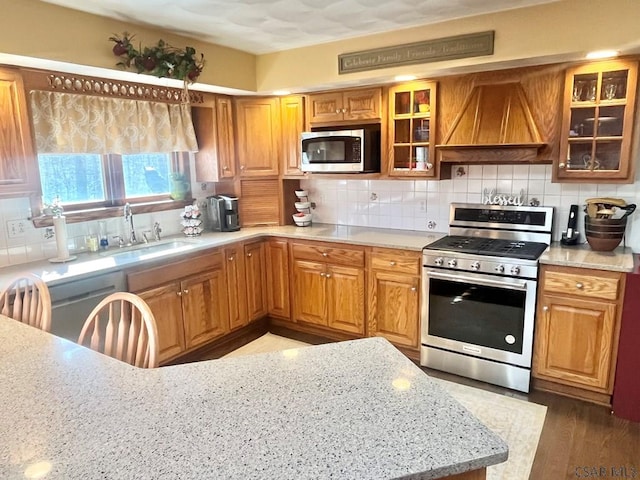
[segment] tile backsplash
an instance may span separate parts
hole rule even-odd
[[[585,199],[597,196],[622,198],[628,203],[640,204],[640,181],[623,185],[597,184],[567,184],[551,183],[551,165],[463,165],[464,174],[449,180],[434,181],[420,180],[359,180],[355,174],[353,179],[310,179],[301,181],[302,188],[309,190],[309,200],[316,203],[313,215],[313,222],[357,226],[365,226],[446,233],[448,229],[450,202],[481,203],[484,188],[505,194],[517,194],[524,189],[526,202],[535,198],[544,206],[555,206],[554,239],[559,240],[566,224],[571,204],[579,204],[581,212]],[[46,228],[35,228],[29,219],[30,209],[28,198],[0,199],[0,267],[56,257],[56,240]],[[134,222],[139,238],[144,231],[151,231],[154,222],[160,222],[163,237],[181,233],[180,214],[182,209],[168,211],[135,215]],[[98,233],[98,221],[66,225],[72,253],[75,245],[83,246],[84,236]],[[640,254],[640,213],[635,213],[629,217],[625,244]],[[115,244],[114,235],[125,235],[128,230],[122,217],[106,219],[110,244]],[[578,230],[583,231],[582,213],[579,219]],[[201,192],[203,197],[213,192]]]
[[[622,185],[600,184],[569,184],[551,183],[551,165],[465,165],[453,170],[465,173],[450,180],[359,180],[355,174],[353,179],[308,179],[301,182],[302,187],[309,192],[309,200],[316,203],[316,208],[312,211],[314,223],[331,223],[345,225],[378,227],[447,233],[448,229],[450,202],[481,203],[484,189],[504,194],[517,194],[523,189],[526,202],[537,199],[541,206],[555,206],[554,223],[554,240],[559,240],[566,227],[570,206],[577,203],[582,211],[585,199],[598,196],[622,198],[628,203],[638,204],[640,200],[640,182]],[[627,228],[626,243],[635,252],[640,252],[640,220],[637,213],[630,216]],[[583,231],[583,217],[581,212],[578,226],[579,232]]]

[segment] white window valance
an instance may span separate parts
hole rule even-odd
[[[116,154],[128,154],[170,152],[194,152],[198,150],[189,104],[173,104],[126,99],[42,91],[30,91],[30,97],[37,152],[41,154],[69,153]]]

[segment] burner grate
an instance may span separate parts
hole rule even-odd
[[[425,247],[426,249],[435,250],[448,251],[481,255],[488,255],[531,260],[536,260],[548,246],[546,243],[487,238],[481,237],[447,236]]]

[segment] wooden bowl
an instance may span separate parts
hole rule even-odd
[[[613,251],[620,243],[622,239],[622,236],[615,238],[600,238],[592,236],[587,234],[586,237],[587,241],[592,249],[592,250],[597,251]]]

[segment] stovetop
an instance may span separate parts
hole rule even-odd
[[[536,260],[544,251],[548,245],[544,243],[506,239],[501,239],[482,237],[476,237],[453,235],[448,235],[426,246],[424,250],[433,250],[471,254],[513,258],[517,259]]]

